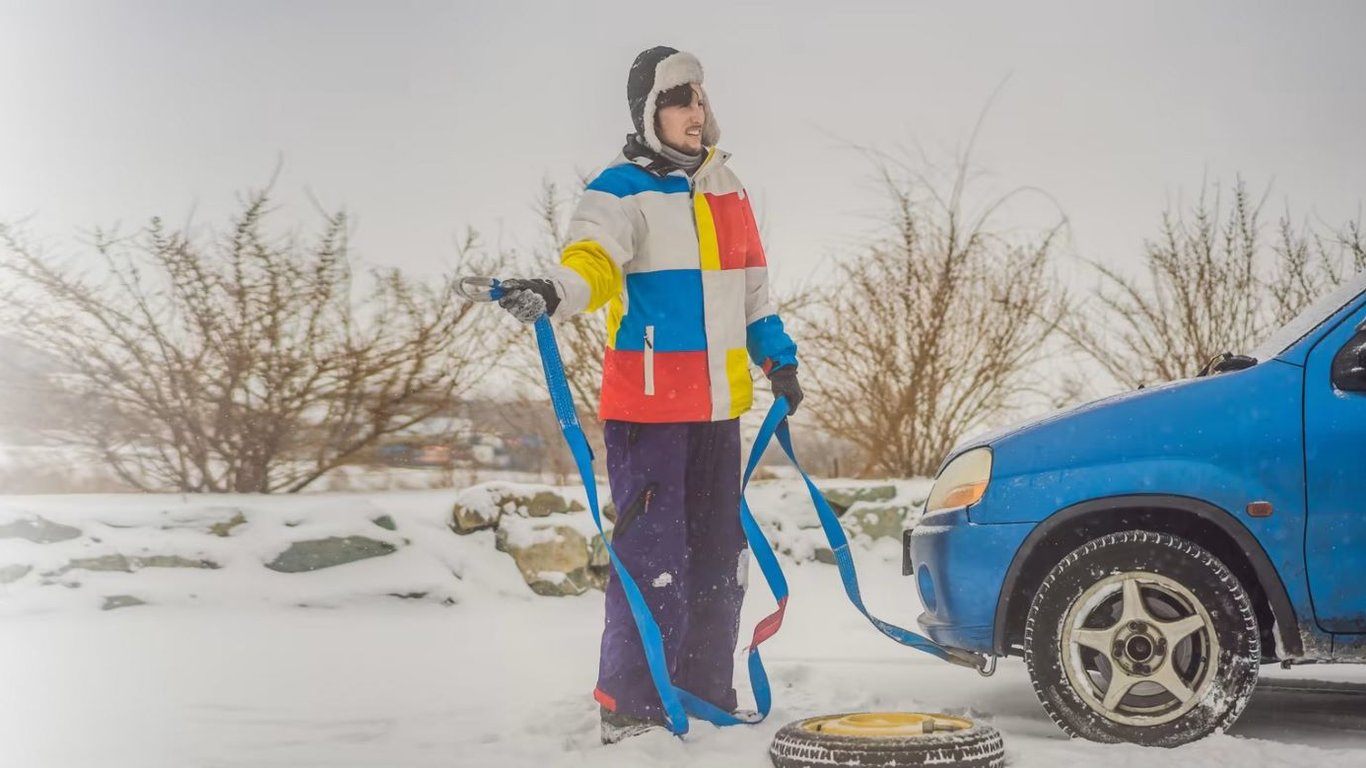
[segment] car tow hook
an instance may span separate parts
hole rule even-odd
[[[974,669],[983,677],[989,677],[995,674],[997,666],[997,656],[987,656],[977,653],[954,648],[944,648],[949,662]]]

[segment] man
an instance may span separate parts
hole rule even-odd
[[[599,416],[604,420],[609,482],[617,513],[612,546],[635,579],[661,629],[670,676],[676,685],[731,712],[737,708],[732,673],[748,560],[739,514],[741,471],[739,417],[752,406],[751,361],[768,375],[775,396],[786,396],[794,412],[803,397],[797,381],[796,348],[770,300],[765,256],[746,192],[725,164],[730,155],[716,148],[720,130],[704,91],[702,66],[693,55],[663,46],[641,52],[631,68],[626,91],[634,127],[620,156],[588,185],[571,223],[561,265],[544,278],[506,281],[502,305],[523,322],[532,322],[543,312],[558,318],[607,306],[608,333]],[[664,715],[623,590],[614,572],[609,580],[596,700],[600,703],[604,744],[662,726]]]

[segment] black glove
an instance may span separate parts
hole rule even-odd
[[[514,279],[502,280],[500,284],[506,293],[498,301],[499,305],[523,323],[533,323],[543,314],[548,316],[553,315],[561,300],[552,282],[547,279]]]
[[[803,399],[803,393],[797,379],[797,367],[793,365],[788,365],[772,371],[768,374],[771,385],[772,392],[775,398],[786,397],[789,407],[789,415],[794,414]]]

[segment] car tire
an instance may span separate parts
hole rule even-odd
[[[848,713],[809,718],[788,724],[777,733],[770,747],[770,757],[775,768],[828,768],[832,766],[860,766],[865,768],[929,766],[954,766],[958,768],[1002,768],[1005,764],[1002,737],[994,728],[964,718],[946,715],[907,713]]]
[[[1247,592],[1228,568],[1210,553],[1181,537],[1148,531],[1127,531],[1102,536],[1073,551],[1052,569],[1032,599],[1024,632],[1025,660],[1036,695],[1049,715],[1069,735],[1102,742],[1121,742],[1170,747],[1193,741],[1231,725],[1241,713],[1256,684],[1261,653],[1257,620]]]

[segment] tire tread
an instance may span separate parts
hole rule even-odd
[[[1209,570],[1219,581],[1219,586],[1238,597],[1236,601],[1240,614],[1236,621],[1236,630],[1250,635],[1254,660],[1260,658],[1260,637],[1253,605],[1241,583],[1228,567],[1211,553],[1188,540],[1172,534],[1143,530],[1130,530],[1105,535],[1092,540],[1072,551],[1052,569],[1037,589],[1026,618],[1023,639],[1025,661],[1035,694],[1049,716],[1057,726],[1072,738],[1095,738],[1078,730],[1054,705],[1035,671],[1037,663],[1035,638],[1038,629],[1040,597],[1047,594],[1057,581],[1081,560],[1105,548],[1123,545],[1144,545],[1160,547],[1186,555]],[[1256,682],[1255,673],[1244,689],[1230,692],[1233,705],[1214,722],[1209,730],[1189,740],[1226,728],[1240,715]]]
[[[1003,739],[996,729],[978,722],[968,730],[927,736],[876,738],[823,734],[806,730],[807,718],[787,725],[778,732],[770,747],[770,756],[775,768],[822,768],[826,766],[953,766],[957,768],[1004,768]]]

